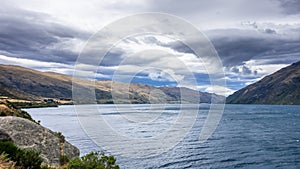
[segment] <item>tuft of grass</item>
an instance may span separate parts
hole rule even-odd
[[[11,158],[8,158],[8,155],[4,153],[0,154],[0,168],[3,169],[15,169],[15,164],[17,164],[9,159]]]

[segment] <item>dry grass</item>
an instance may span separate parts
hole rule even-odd
[[[16,165],[15,167],[15,162],[9,160],[5,154],[1,154],[0,157],[0,169],[17,169]]]

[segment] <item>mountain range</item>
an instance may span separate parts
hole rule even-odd
[[[75,78],[74,80],[72,76],[50,72],[43,72],[18,66],[6,65],[0,65],[0,96],[5,96],[11,98],[15,98],[29,100],[41,100],[48,98],[59,100],[72,100],[72,87],[83,89],[83,91],[91,89],[91,83],[96,95],[94,99],[97,103],[171,103],[194,103],[200,98],[200,103],[211,103],[211,99],[215,102],[220,102],[224,101],[225,97],[211,93],[201,92],[187,88],[181,87],[158,87],[137,83],[130,83],[128,88],[128,84],[106,80],[96,80],[92,84],[90,80]],[[90,103],[94,101],[89,98],[85,98],[84,95],[80,101],[82,103]],[[112,94],[113,92],[116,98],[112,99]],[[184,93],[184,97],[180,97],[182,93]],[[125,95],[129,97],[124,98]],[[75,81],[74,85],[71,84]],[[112,85],[114,90],[112,91]]]
[[[257,82],[250,85],[236,92],[228,97],[226,102],[232,104],[281,104],[296,105],[300,105],[300,62],[297,62],[287,67],[283,68],[276,72],[270,75],[265,77]]]
[[[72,100],[72,88],[84,89],[83,91],[94,89],[95,99],[91,99],[83,96],[80,103],[90,103],[95,101],[98,103],[169,103],[195,103],[200,100],[201,103],[220,102],[224,101],[225,97],[211,93],[201,92],[183,87],[157,87],[139,83],[130,83],[129,85],[125,83],[106,80],[97,80],[92,83],[88,80],[76,78],[67,75],[50,72],[43,72],[18,66],[4,65],[0,65],[0,96],[28,100],[41,100],[48,98],[59,100]],[[300,62],[297,62],[274,73],[265,77],[259,81],[237,91],[226,98],[226,104],[277,104],[300,105]],[[73,86],[71,82],[75,82]],[[181,96],[183,92],[184,97]]]

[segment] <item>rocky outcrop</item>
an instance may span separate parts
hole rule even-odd
[[[0,117],[0,139],[3,138],[4,140],[10,139],[19,147],[26,149],[31,149],[36,151],[41,152],[41,156],[44,160],[44,164],[45,164],[57,167],[60,166],[60,155],[68,156],[70,158],[79,157],[79,150],[75,147],[66,141],[61,136],[54,132],[42,126],[23,118],[8,116],[6,117]]]

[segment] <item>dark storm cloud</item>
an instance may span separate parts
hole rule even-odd
[[[117,48],[115,49],[114,49],[108,52],[107,55],[104,56],[99,65],[102,66],[109,66],[107,67],[113,66],[117,66],[121,64],[123,59],[124,59],[124,55],[123,57],[124,51],[122,50]]]
[[[275,30],[267,29],[263,31],[247,30],[238,30],[240,29],[232,30],[215,30],[207,34],[208,35],[216,49],[225,67],[231,67],[237,65],[243,65],[247,61],[254,59],[263,59],[272,61],[274,63],[276,62],[284,64],[285,63],[289,64],[298,60],[300,52],[300,37],[294,36],[300,33],[300,29],[292,29],[296,34],[288,35],[292,31],[287,29],[287,33],[277,34]]]
[[[68,46],[68,41],[77,40],[75,39],[82,40],[88,38],[88,34],[59,24],[57,23],[51,22],[51,18],[49,16],[39,13],[17,9],[11,8],[9,11],[2,8],[0,10],[0,54],[4,54],[8,56],[14,57],[25,58],[34,60],[47,61],[66,63],[74,62],[76,59],[78,54],[72,51],[72,46]]]
[[[212,30],[205,33],[212,42],[222,61],[223,65],[234,73],[246,75],[257,75],[257,71],[251,69],[245,65],[245,62],[252,60],[259,60],[259,64],[263,65],[270,64],[290,64],[299,61],[300,51],[300,27],[294,26],[295,25],[289,26],[278,32],[273,26],[261,28],[255,23],[256,26],[250,26],[254,29],[224,29]],[[143,39],[143,43],[154,44],[165,47],[174,49],[176,51],[183,53],[194,53],[189,47],[181,42],[177,41],[165,43],[154,37],[148,37]],[[115,55],[115,59],[121,57],[122,52]],[[141,43],[136,39],[132,38],[130,40],[136,43]],[[234,66],[241,66],[240,70]]]
[[[279,0],[279,1],[284,13],[289,14],[300,14],[300,1],[298,0]]]
[[[251,59],[255,56],[262,54],[272,49],[271,45],[263,39],[259,38],[231,38],[221,37],[212,41],[218,53],[222,60],[224,66],[228,66],[241,65],[242,63]]]

